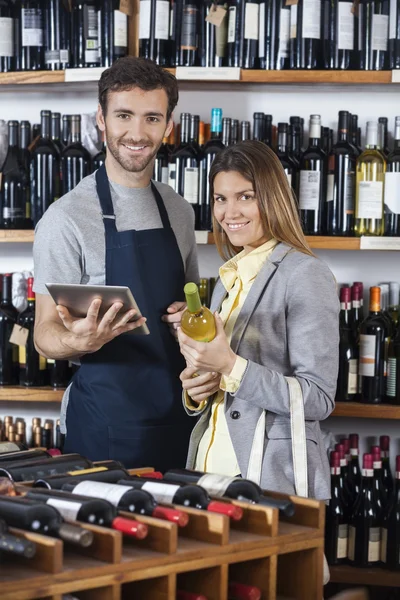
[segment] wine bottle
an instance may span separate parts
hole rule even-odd
[[[32,216],[35,226],[49,206],[59,197],[60,185],[60,164],[58,151],[51,139],[51,112],[44,109],[41,113],[41,136],[35,145],[32,151],[31,174],[31,182],[32,186],[31,191]]]
[[[318,68],[321,54],[321,0],[299,0],[298,3],[290,6],[290,69],[314,69]]]
[[[362,152],[362,150],[359,141],[358,115],[354,114],[350,114],[350,142],[357,151],[357,156],[359,156]]]
[[[20,124],[20,159],[28,178],[29,178],[30,170],[31,156],[30,152],[29,147],[31,143],[31,126],[29,121],[21,121]],[[28,203],[29,209],[27,209],[30,214],[30,195],[28,195]],[[29,186],[28,194],[30,194],[30,180],[28,188]],[[32,222],[30,222],[30,228],[34,227],[33,226]]]
[[[287,177],[289,185],[291,186],[295,194],[297,194],[298,184],[298,163],[290,153],[289,151],[288,138],[288,123],[278,123],[277,155],[279,159]]]
[[[351,288],[343,286],[340,290],[340,298],[341,308],[339,320],[339,331],[340,335],[339,350],[339,369],[336,396],[336,401],[354,401],[357,395],[358,389],[358,350],[356,338],[352,327],[350,315],[351,311]]]
[[[43,0],[19,0],[15,3],[16,15],[16,50],[15,65],[17,71],[21,71],[41,70],[44,66],[44,25]]]
[[[350,506],[352,498],[351,497],[350,490],[347,483],[348,470],[348,466],[345,454],[345,449],[343,443],[336,443],[335,446],[335,451],[339,452],[340,466],[340,473],[339,484],[341,488],[344,501],[346,506]]]
[[[332,148],[328,158],[327,194],[326,211],[326,231],[327,235],[332,235],[349,236],[353,235],[354,227],[355,197],[355,185],[357,150],[349,143],[349,113],[346,111],[339,111],[339,117],[337,142]],[[346,2],[340,2],[339,4],[350,4]]]
[[[36,544],[33,542],[18,536],[9,533],[7,523],[2,519],[0,519],[0,553],[3,553],[17,556],[21,556],[29,559],[34,557],[36,553]]]
[[[101,32],[99,39],[101,39],[101,66],[109,68],[117,59],[128,55],[128,16],[123,12],[119,10],[120,4],[120,0],[101,0],[100,6]],[[166,5],[167,12],[163,17],[163,29],[167,28],[168,33],[169,17],[169,2],[161,2],[161,4]]]
[[[377,122],[367,122],[367,133],[366,150],[357,158],[356,193],[356,213],[355,232],[357,236],[366,235],[383,235],[383,202],[384,182],[386,167],[386,162],[383,156],[379,150],[377,135],[378,131]]]
[[[200,25],[201,32],[200,37],[200,46],[199,50],[200,58],[200,66],[205,67],[221,67],[226,65],[227,57],[228,16],[228,3],[224,0],[217,0],[214,2],[209,0],[201,4]],[[217,9],[225,11],[219,27],[205,19],[213,16],[212,14]]]
[[[323,60],[325,69],[349,69],[354,62],[354,43],[355,39],[354,32],[354,23],[353,4],[351,1],[341,0],[338,2],[324,2],[323,9]]]
[[[63,145],[61,141],[61,114],[57,112],[53,112],[51,115],[51,140],[58,150],[60,156],[63,150]]]
[[[394,487],[394,483],[392,474],[390,466],[390,437],[386,435],[382,435],[380,438],[380,443],[382,466],[382,483],[385,494],[387,499],[391,498],[393,491]]]
[[[0,460],[2,459],[4,455],[9,455],[7,454],[13,455],[27,449],[26,445],[20,442],[1,441],[3,442],[0,442]]]
[[[70,144],[63,150],[61,158],[62,184],[62,193],[65,194],[74,189],[79,182],[91,172],[91,158],[89,153],[82,144],[81,139],[81,115],[73,115],[71,122]]]
[[[359,438],[358,434],[350,434],[349,438],[350,440],[350,460],[348,466],[347,487],[351,496],[351,500],[349,506],[350,510],[354,505],[360,492],[361,486],[361,472],[359,462]]]
[[[158,506],[151,494],[142,489],[129,488],[128,486],[96,481],[82,481],[78,482],[72,481],[66,483],[62,486],[62,490],[71,494],[86,497],[100,498],[107,501],[119,510],[150,516],[177,523],[180,527],[186,526],[189,520],[187,513],[167,507]],[[52,491],[49,493],[57,493]],[[42,492],[45,490],[38,490]]]
[[[261,591],[258,587],[244,584],[239,582],[233,581],[228,581],[228,600],[261,600],[262,595]]]
[[[264,113],[260,112],[254,112],[253,115],[253,140],[263,142],[265,135],[265,117]]]
[[[70,373],[69,362],[62,360],[47,359],[47,368],[49,376],[50,385],[53,389],[57,389],[66,388],[68,385],[71,377]]]
[[[71,123],[72,115],[63,115],[62,118],[62,143],[63,147],[66,147],[70,142]]]
[[[14,497],[0,496],[0,519],[3,519],[9,526],[41,534],[60,538],[64,541],[78,546],[87,547],[91,545],[93,540],[93,533],[80,527],[77,525],[64,522],[59,512],[56,508],[22,497]]]
[[[340,485],[340,458],[338,452],[332,451],[330,455],[331,477],[331,498],[326,507],[325,534],[325,554],[329,565],[340,564],[344,562],[347,556],[348,534],[348,524],[349,518],[348,511],[343,498],[343,491]]]
[[[299,166],[300,170],[299,189],[299,195],[300,215],[302,222],[305,235],[317,235],[323,233],[324,212],[323,209],[325,201],[326,187],[326,155],[321,148],[321,117],[318,115],[311,115],[310,120],[309,146],[301,156]]]
[[[260,68],[268,70],[279,70],[289,68],[289,51],[290,17],[290,6],[286,6],[286,2],[282,0],[271,2],[260,2],[259,35],[259,50]]]
[[[348,558],[351,564],[361,567],[373,566],[377,564],[380,558],[381,520],[379,516],[379,509],[376,497],[376,493],[373,482],[373,458],[371,454],[364,454],[362,475],[361,490],[355,505],[349,524]]]
[[[47,363],[45,358],[39,355],[35,347],[34,342],[35,303],[35,294],[33,291],[33,278],[28,278],[27,307],[19,316],[18,320],[18,324],[29,332],[25,346],[19,346],[19,384],[25,386],[42,386],[45,382],[45,372],[47,367]]]
[[[170,504],[175,504],[223,514],[235,520],[241,520],[243,512],[241,508],[232,504],[213,501],[208,495],[205,489],[196,485],[185,485],[183,486],[175,485],[167,481],[158,481],[141,477],[132,477],[127,480],[121,480],[117,483],[122,486],[127,486],[136,489],[142,489],[150,493],[155,498],[156,502]]]
[[[241,141],[245,141],[250,139],[250,122],[248,121],[242,121],[241,126],[240,142]]]
[[[68,471],[57,475],[51,475],[44,477],[38,477],[34,482],[34,487],[41,487],[49,489],[56,489],[61,490],[64,484],[67,483],[85,481],[96,481],[108,483],[118,483],[116,482],[123,478],[129,478],[129,472],[122,468],[114,468],[103,466],[97,466],[95,465],[88,469],[72,471]]]
[[[99,17],[97,0],[74,0],[72,4],[72,65],[74,68],[91,67],[96,67],[100,66],[99,40]]]
[[[398,193],[400,182],[400,117],[396,117],[395,122],[394,149],[387,156],[387,169],[385,174],[384,199],[384,234],[387,236],[400,236],[400,199]]]
[[[24,164],[22,163],[19,145],[19,125],[18,121],[8,121],[8,130],[9,142],[7,154],[2,168],[1,189],[0,201],[2,209],[1,220],[1,228],[8,229],[25,229],[30,221],[27,213],[29,196],[29,175],[26,173]]]
[[[222,109],[217,108],[213,108],[211,112],[211,138],[205,145],[200,165],[200,229],[206,231],[212,230],[212,220],[210,198],[210,190],[209,175],[212,163],[215,157],[224,147],[222,143]]]
[[[359,68],[363,70],[378,70],[387,69],[389,64],[388,49],[389,21],[389,0],[368,0],[358,5],[358,44]]]
[[[389,287],[389,306],[388,310],[390,317],[394,324],[396,330],[399,322],[400,308],[400,284],[397,282],[390,282]]]
[[[0,463],[0,476],[4,476],[16,482],[25,481],[33,481],[37,479],[52,475],[65,473],[69,471],[73,471],[87,469],[92,467],[92,463],[87,459],[77,454],[67,454],[59,456],[39,458],[36,460],[18,460],[15,462],[11,460],[7,463],[3,462]]]
[[[216,334],[216,328],[214,316],[210,310],[202,305],[197,285],[194,283],[187,283],[184,288],[187,306],[182,315],[181,324],[182,331],[191,338],[197,341],[204,342],[209,342],[213,340]]]
[[[370,287],[370,311],[368,317],[360,324],[360,344],[359,373],[361,377],[361,401],[367,403],[379,403],[383,401],[385,390],[385,367],[384,363],[385,357],[385,340],[387,336],[387,325],[381,311],[380,302],[380,287]]]
[[[15,70],[14,49],[14,30],[15,24],[13,3],[9,0],[0,0],[0,25],[2,36],[0,51],[0,72],[7,72]]]
[[[44,15],[44,60],[45,68],[49,70],[64,70],[69,67],[70,61],[70,53],[69,49],[70,39],[70,15],[65,6],[63,0],[45,0]]]
[[[388,118],[386,117],[379,117],[378,120],[378,124],[380,127],[382,132],[382,136],[381,151],[384,155],[386,159],[387,157],[390,152],[390,150],[388,142]]]
[[[231,128],[231,145],[235,144],[239,142],[239,120],[237,119],[232,119]]]
[[[196,66],[198,59],[198,46],[200,19],[199,0],[181,0],[174,14],[176,31],[175,35],[176,43],[176,66],[183,66],[185,67]],[[180,11],[179,19],[177,18]]]
[[[389,64],[388,68],[392,70],[400,68],[400,6],[397,0],[391,0],[389,8],[389,38],[388,42]]]
[[[245,0],[234,0],[229,4],[228,25],[228,38],[227,42],[228,54],[228,66],[230,67],[243,68],[243,63],[244,19],[245,9]]]
[[[175,483],[196,484],[206,490],[212,496],[223,497],[256,503],[277,508],[283,512],[286,516],[293,516],[294,512],[294,506],[292,502],[288,500],[277,500],[269,496],[263,494],[262,489],[256,484],[248,479],[240,478],[234,478],[219,474],[204,473],[200,471],[194,471],[183,469],[170,469],[164,475],[164,481]]]
[[[209,290],[208,279],[205,278],[201,278],[199,282],[199,286],[198,287],[199,291],[199,295],[202,306],[209,307],[209,301],[210,299],[209,294]]]
[[[170,59],[169,51],[170,47],[169,41],[170,25],[170,2],[163,0],[141,0],[139,10],[139,56],[152,60],[162,66],[168,66]],[[192,35],[191,27],[196,27],[197,23],[192,23],[191,18],[197,19],[197,10],[196,3],[192,2],[193,12],[190,12],[179,20],[179,24],[186,28],[182,35],[190,36],[188,40],[184,37],[183,41],[196,46],[197,42],[197,28]]]
[[[386,492],[383,486],[383,476],[382,469],[381,452],[379,446],[371,446],[371,452],[373,459],[373,466],[374,472],[373,483],[375,490],[376,494],[376,498],[377,504],[379,508],[379,517],[382,518],[384,509],[387,503],[387,497]]]
[[[167,138],[163,138],[162,144],[158,150],[154,166],[154,170],[153,179],[156,181],[168,184],[168,172],[169,156],[169,152],[167,144]]]
[[[2,283],[0,309],[0,385],[16,385],[18,382],[18,372],[19,368],[18,359],[18,346],[9,342],[13,328],[17,321],[18,317],[18,312],[12,303],[12,274],[6,274],[2,276]]]
[[[50,458],[50,455],[46,451],[41,449],[29,450],[23,451],[25,450],[18,451],[20,445],[16,443],[3,442],[1,446],[2,450],[0,448],[0,467],[9,464],[9,463],[18,461],[25,462],[30,460],[34,461],[45,458]]]
[[[195,222],[198,226],[199,218],[199,158],[195,148],[189,141],[191,117],[190,113],[182,113],[181,118],[181,128],[180,133],[181,139],[180,144],[175,153],[176,175],[176,191],[192,205],[195,215]],[[197,131],[197,140],[198,138],[198,129]]]
[[[289,133],[289,148],[291,156],[299,163],[300,157],[302,153],[301,144],[301,132],[300,123],[292,122],[293,117],[290,118]]]
[[[381,561],[387,569],[400,571],[400,456],[396,456],[396,475],[394,492],[384,513],[382,526]]]
[[[231,145],[231,131],[232,119],[230,118],[223,118],[222,121],[222,144],[226,147],[227,147]]]
[[[359,326],[363,319],[361,313],[361,288],[354,284],[351,288],[351,292],[352,308],[350,315],[351,325],[356,342],[358,343],[359,335]]]

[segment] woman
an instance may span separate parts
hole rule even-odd
[[[319,421],[326,419],[333,410],[338,368],[338,327],[339,305],[334,278],[327,266],[312,254],[302,232],[296,203],[281,164],[271,149],[259,142],[246,141],[225,149],[214,160],[210,174],[215,242],[222,257],[230,259],[219,269],[220,278],[213,293],[212,308],[215,312],[217,335],[211,343],[195,342],[178,330],[180,349],[190,366],[181,373],[187,413],[201,416],[192,433],[187,467],[202,471],[254,478],[254,460],[260,464],[259,483],[263,488],[288,493],[299,492],[293,461],[292,445],[304,425],[302,414],[304,410],[306,447],[308,479],[303,495],[320,499],[330,499],[330,470],[321,435]],[[297,388],[299,416],[294,415],[292,401]],[[193,377],[197,370],[207,373]]]

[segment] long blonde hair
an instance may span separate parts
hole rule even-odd
[[[273,151],[263,143],[258,141],[244,141],[224,149],[216,156],[212,164],[209,176],[214,237],[219,254],[226,260],[240,252],[242,248],[233,246],[227,236],[214,217],[214,182],[216,175],[222,172],[236,171],[252,184],[257,199],[262,222],[265,233],[305,254],[314,256],[308,245],[301,226],[297,203],[282,166],[279,160]]]

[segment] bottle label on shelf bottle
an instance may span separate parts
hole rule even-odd
[[[338,50],[354,50],[354,14],[352,13],[353,5],[349,2],[338,2]]]
[[[353,526],[349,526],[348,537],[348,548],[347,555],[349,559],[349,560],[354,561],[355,559],[355,550],[356,532],[356,528]]]
[[[292,186],[292,174],[287,172],[285,169],[285,172],[289,186]]]
[[[318,171],[300,170],[300,178],[299,199],[300,209],[305,210],[313,210],[317,211],[319,208],[320,186],[320,181],[321,173]]]
[[[397,392],[397,360],[394,356],[388,359],[388,369],[387,380],[386,395],[392,398],[396,398]]]
[[[335,178],[334,174],[328,174],[327,179],[327,190],[326,201],[329,202],[334,200],[334,188]]]
[[[29,46],[36,46],[40,47],[43,46],[43,14],[41,9],[31,8],[33,9],[21,9],[22,39],[22,46],[26,47]]]
[[[376,335],[360,334],[360,347],[359,370],[359,375],[367,377],[374,377],[376,368],[375,360],[376,352]]]
[[[229,10],[228,31],[228,43],[234,43],[236,38],[235,31],[236,33],[236,7],[230,7]]]
[[[397,17],[397,0],[390,0],[390,5],[389,26],[389,39],[396,39]]]
[[[348,362],[349,367],[348,378],[348,387],[347,391],[349,395],[357,394],[358,390],[358,359],[350,359]]]
[[[169,24],[170,8],[170,4],[168,0],[157,0],[156,5],[155,35],[155,38],[161,40],[169,40]]]
[[[389,16],[377,14],[373,14],[372,19],[372,39],[371,46],[372,50],[379,51],[386,51],[388,43],[388,38]]]
[[[355,211],[355,184],[356,180],[354,171],[348,171],[347,174],[346,181],[345,204],[345,215],[353,215]]]
[[[167,167],[162,167],[161,170],[161,182],[168,185],[169,181],[169,168]]]
[[[118,506],[119,502],[126,492],[132,488],[126,486],[94,481],[82,481],[76,485],[72,492],[73,494],[100,498],[106,500],[115,506]]]
[[[128,18],[126,14],[118,10],[114,10],[114,47],[128,48]]]
[[[46,50],[45,53],[45,63],[49,65],[58,64],[61,62],[60,57],[60,50]]]
[[[265,2],[262,2],[259,7],[259,30],[258,34],[259,46],[259,50],[258,54],[259,58],[265,57]]]
[[[13,19],[6,17],[0,17],[0,57],[12,57],[14,54],[14,46]]]
[[[290,57],[289,56],[289,49],[290,27],[290,10],[287,8],[282,8],[280,11],[280,22],[279,37],[278,60]]]
[[[6,442],[6,441],[0,443],[0,454],[2,453],[15,452],[20,450],[20,449],[17,444],[16,444],[12,442]]]
[[[146,481],[141,488],[151,494],[158,503],[172,503],[174,497],[177,492],[180,488],[180,486],[167,484],[164,484],[160,482],[155,483],[155,482]]]
[[[210,495],[220,497],[224,496],[227,489],[231,483],[235,481],[236,478],[218,474],[205,474],[198,480],[198,485],[205,488]]]
[[[363,467],[362,472],[362,476],[365,477],[373,477],[374,473],[373,469],[364,469]]]
[[[384,210],[385,214],[400,214],[400,172],[386,172],[385,177],[384,204]]]
[[[198,9],[196,5],[185,5],[183,9],[182,23],[181,42],[181,50],[197,51],[197,27]]]
[[[303,0],[303,16],[302,37],[305,38],[316,39],[320,39],[321,35],[321,0]]]
[[[89,6],[84,6],[85,42],[85,63],[100,63],[99,50],[99,11],[97,11],[95,7]]]
[[[151,17],[151,0],[140,0],[139,15],[139,39],[150,39]]]
[[[185,167],[184,172],[184,198],[191,204],[198,204],[199,198],[199,169],[196,167]]]
[[[357,218],[366,219],[382,219],[383,195],[383,182],[377,181],[360,181],[358,189],[359,193],[357,211]]]
[[[382,529],[381,527],[381,540],[380,557],[380,561],[384,563],[388,562],[387,561],[387,541],[388,533],[387,529],[383,527]]]
[[[297,4],[290,6],[290,39],[295,39],[297,36]]]
[[[364,40],[363,31],[363,7],[361,3],[359,3],[358,6],[358,49],[359,51],[363,50],[363,44]]]
[[[368,562],[378,562],[380,559],[381,532],[380,527],[371,527],[369,530],[368,554]]]
[[[259,30],[259,4],[252,3],[248,2],[245,6],[245,17],[244,38],[252,40],[258,40]]]
[[[73,502],[59,498],[49,498],[45,503],[54,507],[61,515],[64,519],[72,521],[76,521],[79,511],[83,504],[77,502]]]
[[[348,545],[348,524],[341,524],[338,529],[338,533],[337,554],[337,559],[343,559],[347,557]]]
[[[168,174],[169,172],[168,179],[168,185],[171,187],[176,191],[176,164],[174,163],[170,163],[168,167]]]
[[[351,448],[350,451],[351,456],[359,456],[359,452],[358,448]]]

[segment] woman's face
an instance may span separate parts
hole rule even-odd
[[[214,216],[234,246],[243,247],[247,253],[265,243],[269,238],[264,232],[257,201],[252,184],[238,172],[234,171],[219,172],[214,179]]]

